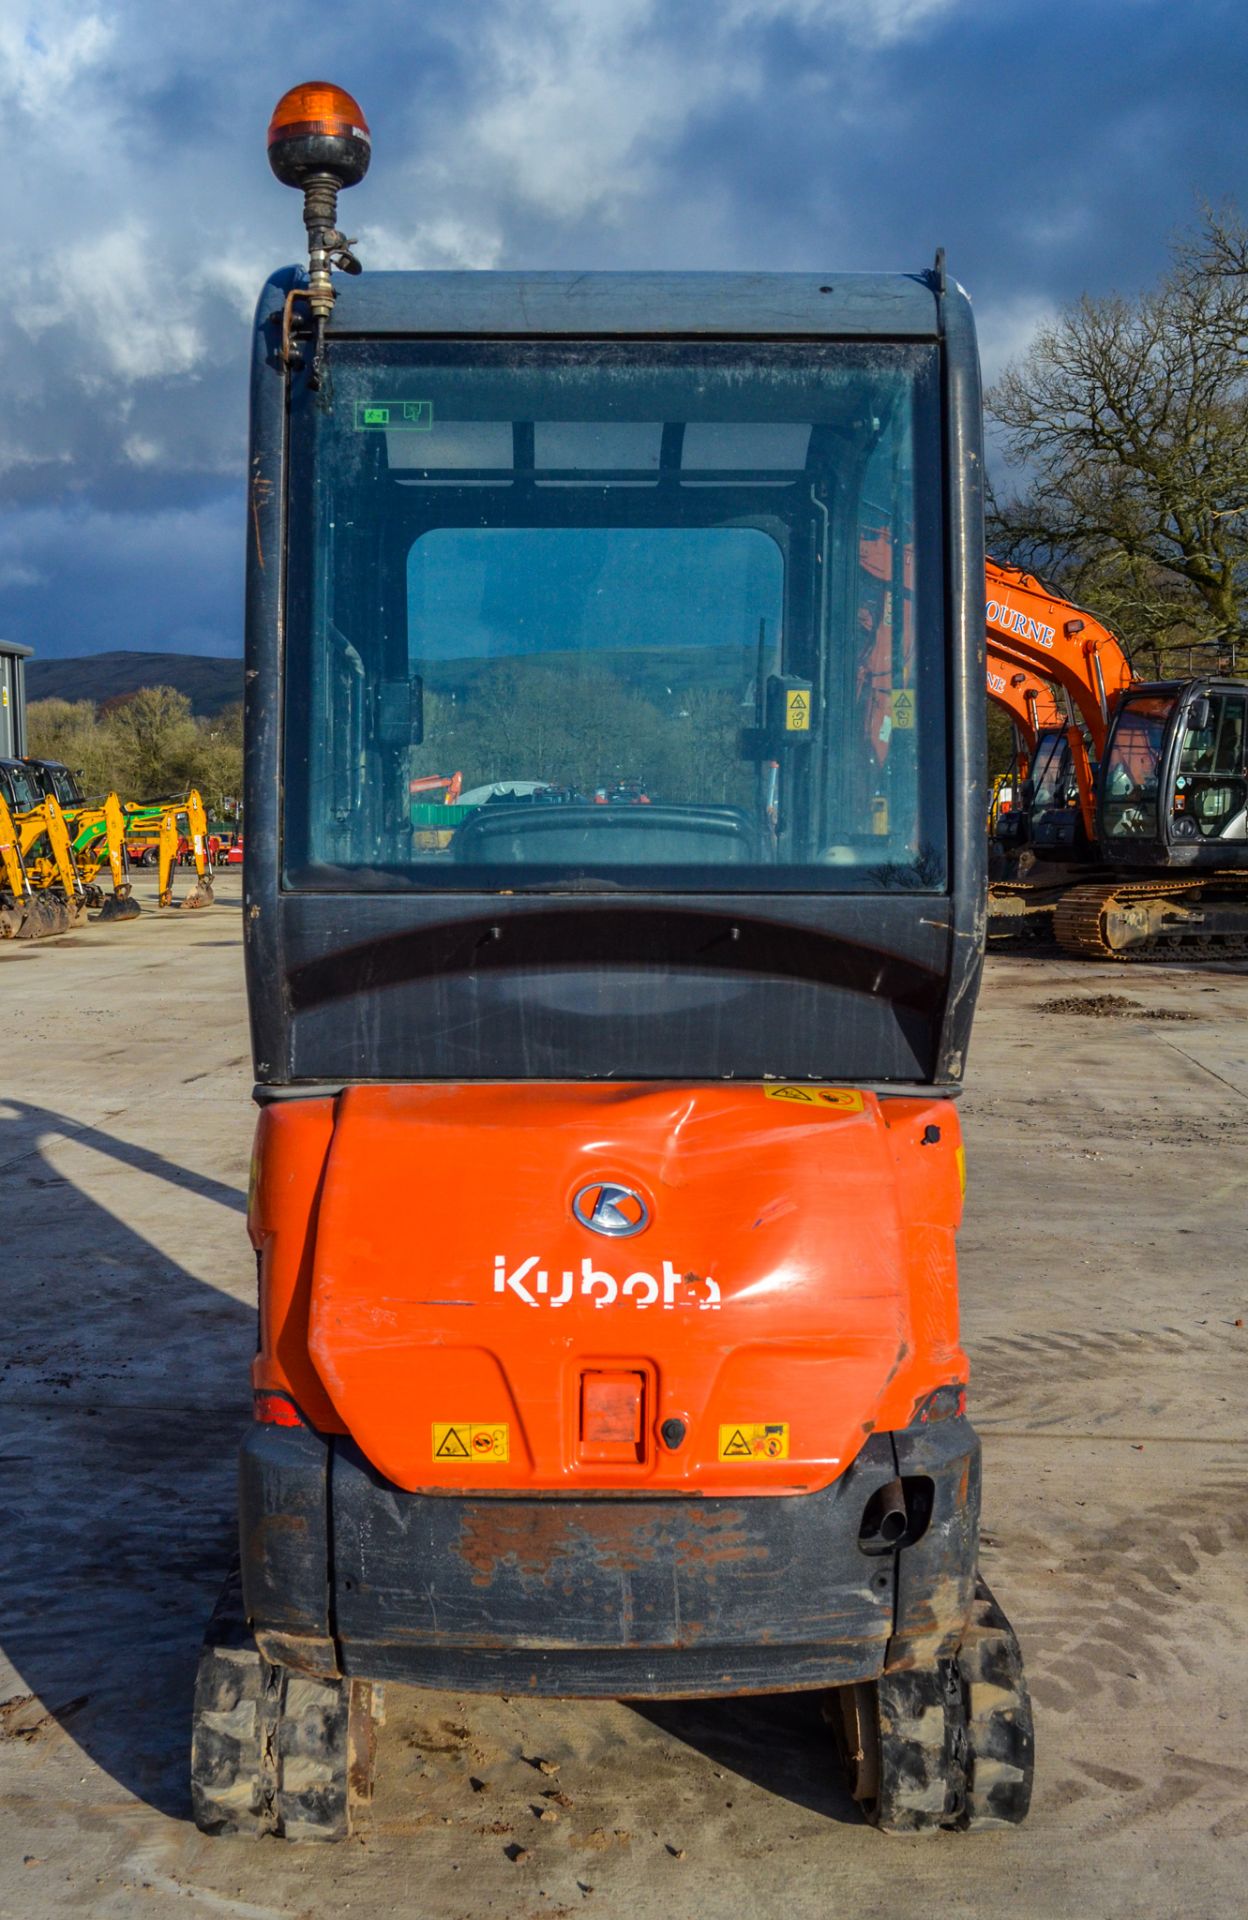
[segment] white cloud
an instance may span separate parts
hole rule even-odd
[[[467,221],[448,215],[403,230],[381,223],[366,224],[359,228],[359,252],[370,268],[378,270],[485,269],[496,267],[503,252],[503,239],[499,231],[479,228]]]
[[[881,50],[917,33],[950,9],[955,0],[722,0],[706,7],[703,22],[694,36],[676,32],[679,22],[659,0],[550,0],[541,8],[528,0],[503,0],[486,23],[474,9],[462,25],[490,74],[479,108],[464,127],[463,161],[471,177],[477,155],[503,193],[515,192],[555,218],[574,219],[592,211],[614,219],[623,205],[650,191],[673,143],[707,105],[732,98],[754,99],[766,82],[755,31],[782,22],[835,35],[842,47]]]
[[[953,9],[958,0],[728,0],[720,6],[721,15],[736,23],[784,20],[807,26],[836,26],[844,29],[851,41],[863,46],[889,46],[911,37]]]
[[[36,5],[9,2],[0,18],[0,101],[18,108],[45,123],[75,113],[75,103],[69,98],[81,81],[102,63],[116,40],[114,26],[96,13],[82,14],[81,8],[64,0],[45,0]]]
[[[204,349],[187,292],[180,288],[147,229],[135,219],[90,239],[59,250],[24,275],[27,293],[13,302],[13,318],[28,335],[37,336],[56,324],[67,323],[91,337],[114,375],[127,382],[183,374],[194,368]]]
[[[1006,299],[976,303],[976,323],[985,385],[992,385],[1009,363],[1022,357],[1041,328],[1051,324],[1057,316],[1057,309],[1053,302],[1038,293],[1022,294]]]
[[[42,584],[45,576],[35,568],[22,561],[8,561],[0,560],[0,589],[9,590],[17,588],[32,587]]]

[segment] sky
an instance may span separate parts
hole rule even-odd
[[[247,362],[254,299],[270,268],[303,258],[300,200],[269,174],[264,136],[275,99],[301,79],[335,80],[360,100],[374,136],[371,174],[342,201],[343,222],[368,268],[922,269],[944,244],[951,270],[973,296],[987,377],[1024,351],[1036,328],[1082,293],[1139,292],[1165,269],[1168,242],[1207,202],[1248,204],[1248,7],[1239,0],[609,0],[224,0],[192,7],[179,0],[0,0],[0,101],[7,131],[0,343],[0,634],[52,658],[121,647],[214,654],[241,653]]]

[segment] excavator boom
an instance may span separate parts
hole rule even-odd
[[[1043,676],[1068,694],[1091,740],[1093,753],[1098,759],[1103,749],[1110,719],[1119,696],[1136,678],[1123,644],[1096,616],[1053,593],[1040,579],[1022,569],[989,560],[985,563],[986,623],[989,643],[999,655]]]
[[[1069,717],[1051,681],[1001,651],[990,639],[987,650],[986,674],[988,697],[1011,718],[1029,756],[1034,756],[1037,739],[1041,731],[1064,727]]]

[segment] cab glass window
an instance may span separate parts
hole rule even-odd
[[[1102,779],[1102,824],[1106,837],[1153,839],[1158,835],[1158,788],[1167,726],[1175,704],[1173,696],[1149,695],[1127,700],[1114,723]]]
[[[327,388],[291,399],[284,850],[287,885],[325,888],[833,890],[945,886],[945,720],[936,349],[922,346],[335,343]]]

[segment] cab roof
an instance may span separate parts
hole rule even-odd
[[[940,299],[935,274],[836,274],[556,272],[367,272],[357,279],[339,279],[330,330],[334,334],[477,336],[763,337],[937,339],[941,333]],[[302,280],[291,271],[275,277],[266,292],[286,289]],[[950,282],[949,294],[965,298]]]

